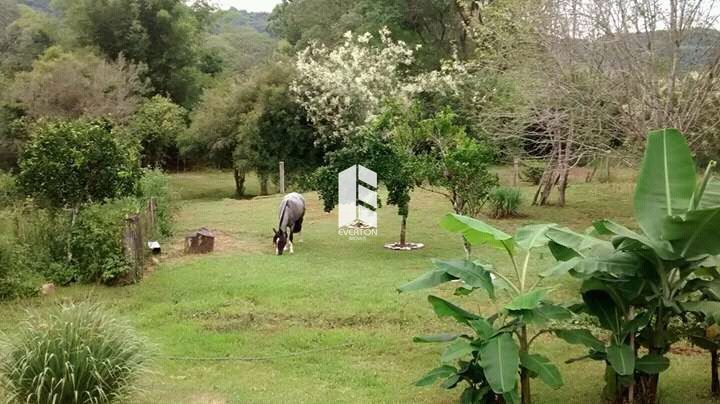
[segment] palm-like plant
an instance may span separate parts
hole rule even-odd
[[[665,355],[676,338],[669,326],[673,318],[689,312],[702,313],[706,318],[720,319],[720,293],[720,274],[714,267],[712,257],[720,252],[720,183],[712,179],[710,166],[701,180],[697,180],[695,165],[686,142],[677,130],[667,129],[649,133],[646,151],[634,196],[634,210],[641,232],[636,232],[610,220],[595,221],[593,235],[575,233],[568,229],[550,228],[546,234],[551,241],[549,247],[559,262],[555,269],[557,273],[568,272],[583,280],[581,291],[585,304],[583,310],[597,317],[599,324],[612,334],[609,343],[602,343],[583,330],[566,331],[557,334],[570,342],[586,344],[590,349],[588,357],[605,361],[607,365],[605,395],[616,402],[656,403],[659,374],[670,366]],[[612,236],[609,242],[600,235]]]
[[[534,337],[547,330],[537,330],[554,320],[566,319],[572,314],[569,310],[546,300],[547,289],[538,288],[543,278],[532,272],[531,256],[537,249],[545,247],[549,241],[546,232],[556,226],[549,224],[530,225],[521,228],[512,236],[479,220],[455,214],[449,214],[442,220],[442,226],[449,231],[461,234],[466,242],[472,245],[486,245],[506,252],[513,269],[513,275],[508,275],[495,269],[492,265],[468,258],[463,260],[434,262],[436,269],[398,289],[403,292],[433,287],[451,281],[461,281],[455,295],[467,295],[479,289],[484,290],[493,300],[500,289],[509,295],[509,301],[500,311],[485,317],[468,311],[442,298],[430,295],[428,299],[438,317],[451,317],[471,330],[473,334],[453,333],[414,338],[416,342],[442,342],[449,343],[441,359],[443,365],[432,370],[415,384],[426,385],[444,377],[443,388],[454,388],[464,381],[468,384],[461,396],[461,402],[473,403],[500,402],[518,402],[529,403],[531,398],[530,379],[536,377],[555,389],[564,384],[558,369],[544,356],[530,352]],[[531,329],[537,333],[531,337]]]

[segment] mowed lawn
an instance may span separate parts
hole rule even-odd
[[[419,388],[412,383],[437,364],[443,345],[412,343],[412,336],[462,329],[451,320],[437,320],[426,300],[427,291],[399,295],[394,288],[428,271],[432,257],[451,258],[463,256],[460,239],[439,229],[438,221],[449,209],[449,203],[439,196],[424,191],[413,194],[407,239],[427,244],[424,249],[412,252],[394,252],[383,249],[383,243],[396,241],[400,223],[394,206],[380,208],[379,236],[353,242],[337,234],[336,213],[325,213],[315,192],[306,194],[308,208],[301,242],[296,242],[295,255],[276,257],[271,242],[271,229],[277,225],[277,208],[282,195],[235,200],[231,173],[208,172],[173,175],[173,186],[180,199],[175,239],[165,241],[165,251],[158,264],[140,284],[125,287],[81,286],[62,288],[53,296],[0,305],[1,330],[10,334],[18,329],[27,309],[40,310],[63,301],[91,300],[101,302],[131,323],[152,343],[155,354],[140,382],[141,390],[131,401],[139,403],[380,403],[455,403],[461,390],[442,391],[438,386]],[[522,223],[555,222],[583,231],[595,218],[610,217],[631,225],[632,173],[625,172],[609,184],[584,184],[582,172],[573,176],[566,208],[528,206],[535,188],[523,185],[525,218],[491,221],[509,232]],[[548,337],[539,337],[536,348],[560,365],[566,386],[556,391],[534,382],[535,403],[597,403],[603,384],[603,365],[597,362],[562,363],[567,359],[584,354],[582,349]],[[687,348],[671,356],[672,368],[662,376],[662,403],[707,403],[709,356]],[[204,225],[217,233],[217,252],[204,256],[182,256],[182,235]],[[490,313],[494,305],[480,292],[467,297],[454,297],[450,287],[432,292],[447,297],[467,309]],[[555,281],[551,297],[561,302],[576,298],[577,281],[569,278]],[[475,255],[506,269],[503,253],[477,247]],[[552,263],[547,253],[538,259],[538,272]],[[257,193],[257,182],[251,179],[247,190]],[[187,360],[191,358],[223,358],[227,360]],[[236,358],[257,358],[243,362]],[[507,184],[507,172],[501,171]]]

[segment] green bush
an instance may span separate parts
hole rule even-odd
[[[18,198],[19,194],[15,180],[15,179],[11,174],[0,171],[0,207],[4,206],[8,206],[12,204]]]
[[[525,167],[522,171],[522,175],[521,176],[523,180],[532,184],[533,185],[539,185],[545,170],[543,166],[530,165]]]
[[[0,301],[23,297],[29,297],[37,294],[38,290],[39,281],[29,273],[15,270],[18,268],[17,260],[16,245],[13,241],[6,237],[0,237]]]
[[[98,305],[86,304],[62,306],[47,315],[33,315],[20,327],[21,331],[19,335],[5,344],[6,351],[0,363],[0,370],[4,387],[14,401],[31,403],[105,403],[118,402],[126,398],[146,359],[146,344],[130,327],[106,314]]]
[[[135,146],[122,142],[113,134],[111,124],[101,121],[69,121],[52,123],[39,126],[34,130],[30,141],[26,146],[23,153],[18,178],[18,184],[26,195],[34,197],[39,203],[55,208],[71,207],[76,209],[87,203],[96,203],[108,199],[122,197],[134,194],[141,173],[138,161],[138,154]]]
[[[132,270],[131,263],[126,259],[123,249],[123,239],[124,221],[127,215],[136,212],[138,208],[138,201],[130,198],[103,204],[89,205],[81,211],[75,224],[72,228],[72,260],[75,271],[73,280],[85,283],[99,281],[111,284],[120,280]]]
[[[491,215],[496,218],[503,218],[507,217],[518,216],[522,200],[520,191],[516,188],[497,187],[491,192],[490,197]]]
[[[156,216],[156,226],[155,233],[151,237],[157,239],[172,235],[172,218],[174,211],[174,205],[175,197],[170,190],[170,181],[169,176],[165,174],[159,169],[144,169],[143,174],[138,185],[138,197],[145,207],[150,198],[154,198],[157,206]]]

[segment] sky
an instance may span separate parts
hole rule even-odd
[[[282,2],[282,0],[214,0],[212,3],[219,5],[222,9],[227,9],[231,7],[234,7],[238,9],[250,11],[256,11],[271,12],[274,6]]]

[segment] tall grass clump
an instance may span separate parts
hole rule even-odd
[[[93,404],[123,402],[133,390],[133,384],[146,359],[146,347],[143,340],[137,336],[133,329],[109,315],[99,305],[85,303],[76,305],[63,305],[46,315],[33,315],[22,325],[20,335],[5,343],[5,351],[0,366],[3,387],[10,396],[10,402],[39,403],[74,403]]]
[[[496,218],[503,218],[517,216],[520,214],[520,208],[522,201],[520,190],[516,188],[496,187],[491,193],[489,197],[489,202],[491,209],[490,215]]]

